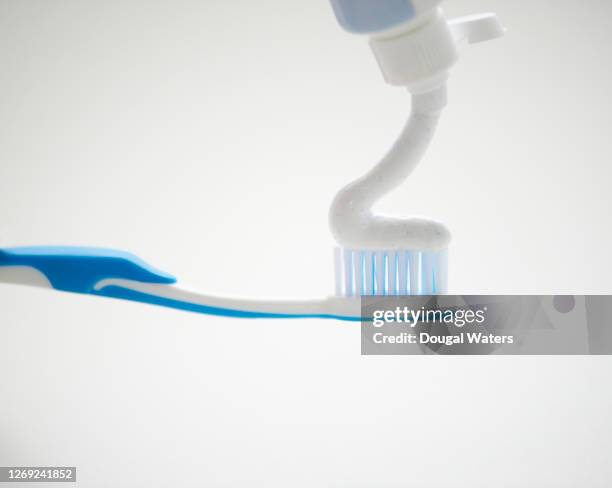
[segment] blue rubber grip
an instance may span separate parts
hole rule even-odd
[[[415,16],[415,10],[411,0],[330,0],[338,21],[343,28],[350,32],[360,34],[369,34],[385,30],[396,26],[411,19]]]
[[[35,269],[44,274],[55,289],[69,292],[89,294],[93,292],[95,284],[104,279],[121,279],[160,284],[172,284],[177,281],[174,277],[152,267],[136,256],[123,251],[99,248],[75,247],[45,247],[29,247],[7,248],[0,250],[0,266],[27,266]]]

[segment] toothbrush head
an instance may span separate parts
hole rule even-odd
[[[432,251],[406,250],[356,250],[336,248],[335,253],[335,273],[336,295],[347,297],[372,296],[439,295],[447,293],[448,277],[448,250]]]

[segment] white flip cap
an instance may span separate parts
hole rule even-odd
[[[467,16],[448,21],[444,17],[441,9],[437,9],[418,23],[412,21],[407,23],[404,30],[400,28],[389,32],[373,35],[370,40],[370,44],[386,82],[392,85],[405,86],[413,93],[422,93],[435,89],[446,81],[450,69],[458,59],[457,46],[463,42],[470,44],[486,41],[504,36],[505,30],[495,15],[491,13]]]
[[[506,30],[502,25],[495,13],[485,13],[481,14],[471,15],[449,20],[448,23],[454,37],[457,42],[466,42],[469,44],[473,44],[491,40],[504,36]]]

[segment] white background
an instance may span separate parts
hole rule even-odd
[[[393,142],[410,110],[406,92],[385,86],[364,39],[341,32],[326,0],[112,0],[0,0],[0,245],[59,244],[92,245],[131,250],[190,285],[212,293],[250,297],[319,296],[332,292],[331,240],[327,227],[327,209],[336,190],[371,167]],[[445,487],[609,487],[612,483],[611,359],[591,357],[361,357],[356,326],[322,321],[238,321],[189,314],[130,303],[4,286],[0,287],[0,465],[77,465],[80,486]],[[604,0],[571,1],[448,0],[449,16],[496,10],[510,31],[505,39],[467,49],[451,76],[448,107],[430,153],[407,184],[380,204],[380,212],[434,216],[453,230],[450,290],[459,293],[612,293],[610,243],[612,125],[610,3]]]

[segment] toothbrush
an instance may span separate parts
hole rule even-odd
[[[60,291],[133,301],[199,313],[240,318],[314,318],[361,322],[360,297],[367,295],[430,295],[447,293],[447,257],[450,233],[443,224],[427,219],[398,219],[372,215],[371,208],[374,203],[405,180],[421,160],[433,136],[441,113],[446,104],[446,81],[450,69],[458,59],[458,46],[494,39],[503,35],[505,31],[494,14],[483,14],[448,21],[439,6],[442,0],[330,0],[338,21],[349,32],[370,35],[370,44],[385,79],[389,84],[406,87],[412,96],[412,114],[398,140],[383,160],[368,173],[341,190],[332,203],[329,217],[331,230],[337,242],[334,261],[336,296],[311,300],[279,301],[260,301],[216,297],[192,291],[179,285],[173,276],[154,268],[141,259],[127,252],[100,248],[68,247],[20,247],[0,249],[0,283],[42,287]]]

